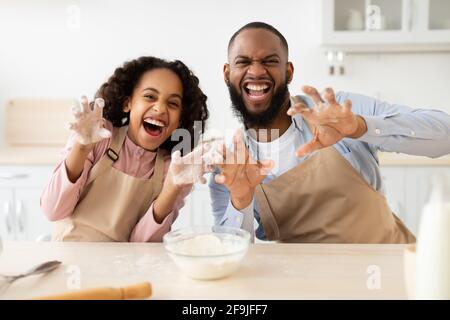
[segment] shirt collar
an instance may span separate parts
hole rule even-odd
[[[304,123],[304,120],[301,114],[295,114],[295,115],[291,117],[291,122],[294,124],[295,128],[302,132],[304,131],[303,127]],[[243,130],[245,143],[248,149],[250,150],[250,137],[247,131],[247,126],[246,128],[245,124]],[[294,97],[290,95],[290,107],[294,105],[295,104]],[[302,96],[296,96],[296,98],[299,98],[306,106],[307,104],[308,106],[307,101],[305,101]]]
[[[291,117],[291,121],[293,122],[295,126],[299,131],[303,132],[303,126],[304,122],[303,117],[299,114],[295,114],[295,115]],[[290,107],[294,105],[295,103],[295,102],[292,95],[290,98]],[[301,96],[295,96],[300,99],[304,102],[304,101]]]
[[[135,144],[129,137],[127,134],[125,141],[125,147],[131,152],[129,153],[135,155],[139,158],[141,158],[145,155],[147,157],[154,157],[156,154],[156,152],[150,151],[145,149],[140,146]]]

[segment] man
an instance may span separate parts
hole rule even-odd
[[[306,96],[289,97],[288,85],[294,76],[294,67],[288,59],[288,45],[282,34],[270,25],[258,21],[244,26],[231,37],[228,49],[228,62],[224,66],[224,78],[228,87],[234,112],[243,122],[245,130],[235,135],[231,152],[223,151],[224,164],[220,165],[221,170],[213,174],[209,185],[216,224],[243,228],[255,235],[254,217],[256,222],[256,236],[260,239],[288,242],[332,243],[409,243],[415,241],[415,237],[389,208],[383,193],[382,181],[378,164],[377,151],[399,152],[430,157],[437,157],[450,153],[450,116],[440,111],[413,109],[400,105],[393,105],[360,95],[342,92],[336,93],[328,87],[321,96],[314,87],[306,86],[302,88]],[[262,134],[273,130],[279,134]],[[238,162],[239,153],[244,154]]]

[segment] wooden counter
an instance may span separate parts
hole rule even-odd
[[[49,260],[60,260],[64,264],[51,273],[43,276],[36,276],[19,280],[0,294],[0,299],[23,299],[69,291],[68,285],[76,283],[75,278],[79,272],[81,289],[103,286],[118,286],[131,284],[143,281],[150,281],[153,288],[152,299],[345,299],[406,299],[406,295],[403,276],[403,255],[404,245],[370,245],[286,244],[252,244],[240,269],[228,278],[212,281],[203,281],[193,280],[180,273],[176,266],[167,255],[162,244],[100,243],[56,243],[6,242],[0,258],[0,274],[13,274],[25,271],[36,264]],[[380,289],[370,287],[370,278],[380,272]]]

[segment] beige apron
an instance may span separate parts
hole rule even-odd
[[[367,183],[355,169],[338,152],[334,147],[328,147],[315,152],[310,158],[266,184],[260,184],[256,190],[256,199],[262,224],[264,228],[267,240],[276,240],[282,242],[321,243],[408,243],[415,242],[415,237],[391,211],[384,196]]]
[[[159,149],[157,153],[154,172],[150,179],[141,179],[126,174],[116,169],[112,165],[118,158],[126,137],[128,126],[120,128],[113,138],[110,148],[94,166],[90,172],[87,182],[72,216],[54,223],[53,236],[53,241],[82,241],[109,242],[113,241],[128,242],[133,229],[140,219],[147,211],[153,201],[159,194],[162,188],[164,168],[163,150]]]

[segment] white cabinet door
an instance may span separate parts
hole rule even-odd
[[[191,215],[192,217],[192,225],[199,226],[209,226],[214,224],[214,221],[212,213],[210,196],[209,189],[208,185],[196,185],[192,197]]]
[[[15,191],[15,210],[19,240],[34,241],[39,237],[46,235],[51,236],[51,223],[42,212],[40,208],[40,197],[43,190],[42,188],[31,187],[29,188],[17,188]]]
[[[192,220],[191,214],[192,200],[193,193],[190,193],[185,199],[185,205],[181,209],[177,218],[171,227],[171,230],[174,230],[188,227],[192,225],[191,219]]]
[[[413,14],[415,13],[417,17],[417,28],[415,32],[416,41],[429,43],[442,44],[448,44],[450,41],[450,1],[446,0],[416,0],[413,4]]]
[[[450,175],[450,167],[446,166],[386,166],[381,168],[382,175],[385,186],[386,196],[389,205],[394,213],[398,215],[409,229],[416,235],[419,229],[421,216],[424,206],[428,200],[432,185],[431,180],[433,175],[441,175],[445,174]]]
[[[4,240],[16,240],[14,225],[15,224],[15,220],[13,204],[13,191],[9,188],[5,188],[1,187],[0,190],[0,237]]]
[[[180,213],[177,219],[173,225],[171,229],[173,230],[186,227],[195,226],[210,226],[214,224],[214,219],[212,213],[210,196],[209,189],[208,185],[195,184],[193,189],[191,193],[185,199],[186,203],[184,207],[180,210]]]
[[[450,50],[450,1],[446,0],[322,0],[322,46],[330,50],[338,50],[348,52],[418,51],[434,51],[441,50],[446,51]]]
[[[35,241],[37,237],[42,234],[50,234],[51,225],[40,211],[40,196],[45,185],[50,179],[53,167],[49,166],[0,166],[0,230],[2,237],[22,241]],[[9,217],[6,224],[6,216]]]
[[[410,217],[407,213],[405,205],[406,198],[405,177],[406,171],[405,167],[397,167],[382,167],[380,168],[384,186],[384,189],[387,201],[392,211],[409,227]]]
[[[416,233],[419,229],[421,216],[424,206],[428,200],[432,185],[431,181],[433,175],[437,175],[450,174],[450,167],[441,166],[427,167],[412,166],[406,168],[405,183],[406,192],[405,207],[410,217],[410,222],[412,230]]]

